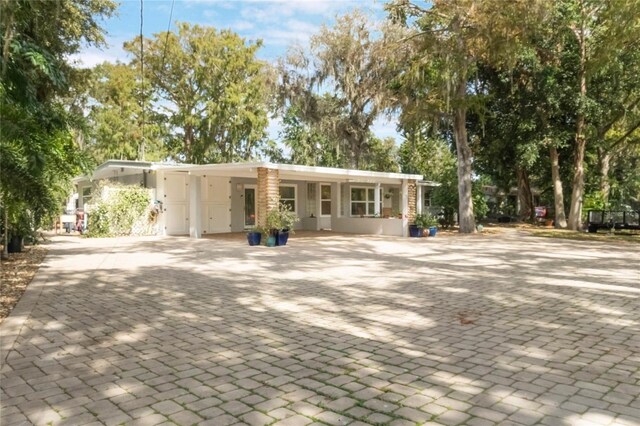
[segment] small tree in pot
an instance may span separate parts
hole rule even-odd
[[[269,211],[267,214],[265,227],[268,232],[267,237],[273,236],[276,240],[276,245],[286,245],[288,240],[289,232],[293,233],[293,227],[299,220],[295,212],[292,211],[289,205],[282,203],[278,200],[277,207]]]

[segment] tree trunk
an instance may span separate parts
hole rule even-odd
[[[598,151],[600,167],[600,191],[602,195],[602,198],[605,204],[608,204],[608,200],[610,192],[609,169],[610,171],[611,153],[600,149]]]
[[[555,228],[566,228],[567,224],[564,207],[563,190],[560,174],[559,159],[557,148],[554,146],[550,146],[551,168],[553,186],[554,196],[555,218]]]
[[[456,144],[457,158],[458,187],[459,199],[459,232],[464,233],[473,233],[476,231],[475,226],[475,221],[472,198],[472,154],[468,142],[466,127],[466,107],[458,106],[454,113],[454,135]],[[458,84],[457,91],[458,97],[463,96],[466,92],[466,78],[460,80]]]
[[[585,129],[586,119],[582,104],[579,108],[576,123],[576,129],[574,153],[574,174],[572,184],[572,194],[569,214],[568,227],[572,230],[580,230],[582,223],[582,210],[584,191],[584,160],[586,145]],[[580,48],[580,63],[578,71],[578,76],[580,83],[580,98],[583,104],[587,94],[586,69],[586,44],[584,27],[578,33],[578,40]]]
[[[359,142],[357,137],[353,137],[350,141],[351,148],[350,151],[350,167],[357,170],[359,165],[359,156],[360,158],[359,148],[361,145]]]
[[[8,237],[9,233],[8,222],[8,209],[6,205],[4,207],[4,244],[2,253],[1,258],[4,260],[8,259],[8,243],[9,239]]]
[[[578,130],[576,136],[574,155],[574,175],[572,183],[572,193],[568,224],[569,229],[574,230],[580,230],[582,223],[582,209],[584,190],[584,158],[586,146],[586,140],[583,134],[584,124],[584,117],[581,113],[578,118]]]
[[[185,133],[183,141],[183,147],[185,155],[185,159],[187,163],[193,163],[193,130],[192,126],[188,125],[185,128]]]
[[[533,194],[530,185],[530,181],[528,177],[528,173],[522,167],[517,167],[516,171],[518,187],[517,186],[520,210],[519,210],[518,214],[521,220],[529,220],[533,221],[535,218],[535,212]]]

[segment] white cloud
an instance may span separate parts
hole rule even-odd
[[[264,25],[256,27],[249,35],[253,39],[259,38],[265,41],[269,46],[288,47],[295,44],[306,45],[312,35],[318,32],[319,28],[318,26],[310,23],[295,19],[289,19],[277,25]]]
[[[128,54],[124,51],[121,46],[113,46],[103,50],[94,47],[86,48],[75,54],[69,56],[69,60],[71,64],[79,68],[88,68],[93,67],[106,61],[110,62],[114,62],[118,61],[125,62],[129,60]]]
[[[255,25],[251,22],[247,20],[244,20],[240,21],[236,21],[230,24],[229,27],[233,30],[238,32],[243,31],[251,30],[255,28]]]
[[[202,15],[207,18],[213,18],[217,16],[218,16],[218,14],[217,12],[213,10],[207,9],[202,12]]]
[[[371,132],[377,137],[380,138],[393,137],[398,145],[402,141],[402,136],[398,132],[396,128],[397,126],[397,120],[393,119],[389,119],[385,117],[378,117],[374,122],[371,128]]]
[[[334,15],[340,11],[345,9],[348,2],[338,1],[298,0],[286,0],[268,1],[254,0],[245,2],[246,5],[241,9],[240,13],[242,17],[266,23],[279,23],[285,18],[300,15],[309,15],[326,18]]]

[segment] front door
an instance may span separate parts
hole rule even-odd
[[[253,228],[257,225],[256,198],[256,185],[245,185],[244,190],[244,228]]]

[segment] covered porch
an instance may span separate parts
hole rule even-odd
[[[342,233],[406,236],[408,232],[408,225],[422,207],[421,194],[417,189],[421,175],[374,172],[355,170],[268,163],[235,163],[228,164],[162,166],[157,168],[158,198],[164,202],[163,227],[166,235],[183,235],[188,233],[191,237],[200,238],[204,235],[223,232],[239,232],[259,226],[264,226],[267,212],[276,206],[277,201],[288,204],[300,219],[295,230],[321,231],[326,230]]]

